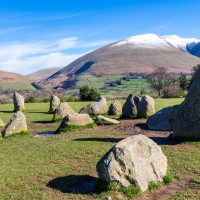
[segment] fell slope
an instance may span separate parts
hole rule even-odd
[[[42,80],[47,78],[61,69],[61,67],[57,67],[53,68],[43,69],[30,74],[26,75],[26,77],[35,82],[37,82],[42,81]]]
[[[72,85],[74,85],[78,77],[84,74],[90,74],[98,76],[102,76],[112,74],[123,74],[131,72],[134,73],[148,73],[152,72],[155,67],[165,67],[169,72],[180,73],[181,71],[185,73],[190,73],[192,67],[200,63],[200,58],[191,54],[187,50],[187,46],[190,45],[194,46],[200,42],[200,40],[194,38],[188,39],[180,38],[177,36],[162,36],[160,37],[154,34],[147,34],[145,35],[134,36],[108,45],[85,55],[76,60],[67,66],[46,79],[42,83],[58,88],[68,88]]]

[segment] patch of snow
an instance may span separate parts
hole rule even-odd
[[[159,37],[161,38],[172,45],[176,48],[180,50],[185,50],[186,52],[186,48],[188,44],[189,45],[193,43],[196,44],[194,43],[199,43],[200,41],[199,39],[193,38],[182,38],[176,35],[166,36],[167,35]]]
[[[170,47],[170,45],[165,41],[158,36],[154,34],[142,34],[144,35],[139,35],[130,37],[113,45],[114,46],[120,46],[124,45],[129,44],[133,46],[140,47],[150,48],[165,47]]]
[[[154,34],[142,34],[144,35],[139,35],[130,37],[115,44],[112,47],[127,45],[131,45],[132,47],[151,48],[167,48],[174,47],[182,51],[187,51],[186,48],[187,46],[192,44],[192,45],[200,42],[200,40],[195,38],[182,38],[176,35],[172,35],[166,36],[168,35],[162,36],[158,36]]]

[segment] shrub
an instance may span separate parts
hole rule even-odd
[[[95,100],[100,97],[100,95],[95,88],[91,87],[90,87],[86,85],[87,86],[80,87],[79,95],[81,100],[84,101],[91,101]]]
[[[33,96],[30,96],[25,99],[25,103],[34,103],[38,102],[38,98],[37,98]]]
[[[173,181],[173,177],[170,171],[168,169],[166,175],[163,179],[163,182],[166,184],[168,184],[172,182]]]
[[[165,87],[163,90],[163,97],[166,98],[175,98],[182,97],[184,95],[182,89],[177,85],[172,85]]]

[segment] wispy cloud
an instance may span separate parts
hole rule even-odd
[[[91,48],[98,47],[105,44],[109,44],[109,41],[103,41],[89,42],[79,41],[79,37],[72,37],[68,38],[63,38],[58,40],[52,41],[41,41],[25,43],[16,43],[16,42],[4,44],[0,44],[0,69],[3,70],[10,71],[23,74],[27,74],[35,71],[41,69],[52,67],[60,67],[65,66],[86,53],[88,53],[88,50],[82,53],[77,53],[69,54],[65,52],[67,50],[84,47]]]

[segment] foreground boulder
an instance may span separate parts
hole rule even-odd
[[[91,124],[95,123],[94,122],[90,117],[88,114],[83,114],[73,113],[73,114],[65,116],[62,120],[61,124],[60,125],[60,126],[56,132],[60,132],[65,129],[69,126],[85,126]]]
[[[122,116],[126,117],[130,117],[145,118],[150,115],[151,115],[155,113],[155,106],[154,99],[151,97],[147,95],[141,98],[133,94],[130,94],[127,98],[122,109]]]
[[[122,113],[122,109],[120,101],[116,100],[110,105],[108,113],[109,115],[113,115],[120,116]]]
[[[146,123],[147,123],[148,128],[152,130],[169,131],[173,130],[173,129],[170,123],[170,120],[172,120],[175,110],[179,107],[176,105],[177,106],[172,106],[164,108],[157,112],[153,115],[148,118]]]
[[[127,187],[131,185],[139,186],[142,191],[147,190],[149,182],[154,181],[154,182],[161,181],[166,174],[167,168],[167,158],[163,153],[161,149],[157,144],[147,137],[143,135],[135,135],[137,136],[132,136],[125,139],[116,144],[102,159],[98,162],[96,167],[99,178],[109,183],[113,183],[122,186]]]
[[[25,111],[24,98],[23,96],[16,92],[15,92],[13,96],[14,108],[14,110],[15,112],[20,111]]]
[[[4,127],[5,125],[5,124],[1,118],[0,120],[0,127]]]
[[[65,116],[70,115],[76,112],[67,104],[69,103],[64,102],[66,103],[60,103],[60,105],[56,108],[54,112],[53,121],[60,120],[58,119],[63,119]]]
[[[27,131],[27,127],[26,118],[24,114],[20,111],[17,112],[17,113],[13,115],[13,116],[10,120],[8,124],[7,124],[2,132],[1,131],[2,137],[8,136],[13,134],[22,132],[23,131]]]
[[[195,138],[196,138],[200,139],[200,71],[199,68],[195,74],[192,84],[189,90],[188,94],[185,99],[180,105],[173,117],[173,121],[172,119],[171,122],[173,126],[173,135],[178,137]]]
[[[56,95],[52,95],[50,98],[50,109],[49,110],[50,112],[55,110],[60,104],[60,100]]]
[[[96,102],[90,104],[82,108],[81,109],[79,113],[92,115],[99,114],[106,114],[104,113],[108,112],[107,102],[105,97],[102,96],[96,100]]]
[[[96,123],[102,125],[100,124],[105,125],[113,125],[120,124],[120,122],[114,119],[108,118],[101,115],[97,116],[97,117],[95,121]]]

